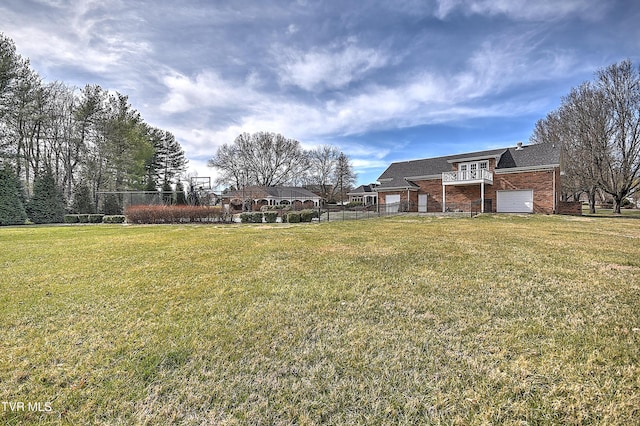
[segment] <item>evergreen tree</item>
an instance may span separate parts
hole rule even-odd
[[[50,170],[45,170],[38,175],[35,180],[33,190],[33,195],[27,203],[26,207],[27,215],[31,221],[38,224],[51,223],[60,223],[64,221],[65,208],[65,204],[62,192],[57,186],[53,175]]]
[[[163,202],[165,205],[169,205],[173,204],[173,191],[170,182],[165,180],[163,183],[162,188],[162,194]]]
[[[24,224],[27,219],[27,216],[24,208],[22,188],[18,179],[10,168],[0,168],[0,225],[5,225]]]
[[[96,209],[91,192],[89,187],[86,183],[82,183],[76,186],[74,194],[74,198],[72,206],[72,210],[76,213],[83,214],[92,214],[96,213]]]
[[[105,198],[103,209],[103,213],[107,215],[118,215],[122,214],[123,210],[120,203],[119,198],[116,194],[107,194]]]
[[[185,189],[183,183],[179,180],[176,184],[176,204],[179,205],[186,205],[187,203]]]

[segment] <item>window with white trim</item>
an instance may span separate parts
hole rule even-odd
[[[489,160],[483,160],[481,161],[473,162],[459,163],[458,170],[461,175],[462,180],[473,180],[481,178],[477,170],[488,169],[489,167]]]

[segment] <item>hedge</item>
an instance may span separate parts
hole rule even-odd
[[[102,223],[103,221],[104,215],[102,214],[89,214],[88,220],[89,218],[89,223]]]
[[[65,214],[64,217],[64,223],[102,223],[104,215],[100,214]]]
[[[64,223],[77,223],[79,222],[79,218],[77,214],[68,214],[64,216]]]
[[[264,213],[264,218],[266,223],[274,223],[277,221],[278,213],[277,211],[268,211]]]
[[[181,206],[177,205],[171,206],[152,206],[141,205],[137,206],[130,206],[124,211],[128,222],[138,224],[152,224],[173,223],[196,222],[222,222],[230,219],[223,208],[218,206],[214,207],[204,206]]]
[[[301,220],[301,216],[299,212],[289,212],[287,215],[287,222],[290,223],[299,223]]]
[[[263,213],[261,212],[246,212],[240,214],[240,218],[242,223],[262,223],[263,221]]]
[[[312,210],[302,210],[300,213],[300,221],[303,222],[311,222],[315,215],[315,212]]]
[[[112,224],[123,223],[126,221],[126,217],[123,215],[105,215],[103,218],[103,223],[108,223]]]

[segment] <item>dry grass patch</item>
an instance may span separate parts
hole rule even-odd
[[[532,216],[488,216],[472,219],[396,218],[297,226],[119,226],[0,228],[0,310],[3,320],[0,367],[0,394],[5,401],[49,402],[51,412],[0,410],[0,420],[7,423],[286,424],[350,423],[369,424],[633,423],[640,415],[638,282],[640,221]]]

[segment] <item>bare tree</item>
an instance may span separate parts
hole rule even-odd
[[[600,175],[600,185],[603,191],[612,196],[614,203],[614,212],[619,214],[623,200],[631,193],[640,186],[640,71],[627,60],[618,64],[614,64],[598,72],[598,88],[603,94],[610,115],[612,135],[606,140],[606,155],[603,155],[599,165]]]
[[[349,159],[344,153],[340,152],[336,164],[334,172],[335,188],[334,195],[336,192],[341,202],[344,202],[347,192],[349,192],[355,183],[357,178]]]
[[[563,180],[563,193],[569,192],[575,200],[583,193],[588,194],[590,212],[595,214],[595,198],[599,185],[599,168],[603,158],[606,154],[606,141],[610,136],[609,116],[602,93],[595,88],[592,84],[587,82],[572,90],[568,96],[562,98],[562,103],[559,109],[548,114],[546,118],[537,122],[531,140],[535,143],[551,143],[562,146],[563,168],[565,174]]]
[[[258,132],[253,134],[243,133],[238,136],[232,145],[222,145],[218,150],[215,156],[209,160],[208,165],[216,168],[222,173],[217,183],[228,184],[240,188],[248,185],[277,186],[296,182],[300,174],[306,169],[307,159],[297,140],[286,138],[279,134],[264,132]]]
[[[340,152],[336,147],[329,145],[323,145],[307,152],[309,167],[307,177],[309,184],[318,185],[320,191],[319,195],[326,199],[330,199],[335,188],[335,182],[333,179]]]
[[[596,82],[586,82],[574,89],[563,99],[559,108],[537,123],[531,138],[533,143],[561,143],[563,148],[563,166],[565,173],[563,186],[574,192],[586,192],[589,197],[590,211],[595,213],[595,197],[597,192],[602,191],[612,197],[614,204],[614,212],[619,214],[623,199],[640,186],[640,74],[630,61],[622,61],[598,72]]]

